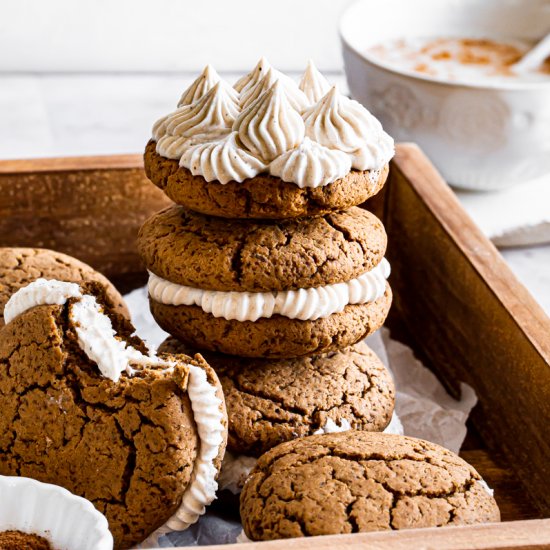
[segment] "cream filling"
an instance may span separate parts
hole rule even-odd
[[[148,356],[117,338],[110,319],[103,311],[93,295],[83,295],[78,284],[52,280],[38,279],[13,295],[6,305],[4,316],[7,324],[17,316],[34,307],[42,305],[62,305],[72,298],[79,300],[70,305],[69,317],[75,326],[79,344],[91,361],[95,362],[103,376],[117,382],[124,371],[131,375],[136,371],[129,365],[160,365],[171,371],[176,363],[162,360],[154,355]],[[204,369],[191,365],[186,365],[189,369],[188,393],[200,442],[200,450],[194,465],[191,481],[184,494],[179,508],[166,524],[167,529],[183,530],[196,521],[205,511],[205,507],[215,499],[217,488],[217,471],[214,461],[224,440],[223,414],[220,409],[222,404],[216,393],[216,387],[209,383]],[[166,528],[161,528],[161,533],[166,532]]]
[[[333,418],[328,418],[324,426],[321,427],[313,433],[314,435],[335,433],[348,431],[352,429],[351,425],[348,420],[344,418],[339,424],[332,419]]]
[[[342,311],[348,304],[362,304],[375,301],[385,295],[386,281],[390,273],[390,263],[384,258],[375,268],[350,281],[312,288],[284,291],[260,292],[244,292],[205,290],[170,282],[150,272],[148,287],[150,297],[158,303],[175,306],[185,305],[189,306],[194,305],[199,306],[206,313],[229,320],[246,321],[256,321],[260,318],[269,318],[275,315],[305,321],[323,318]]]
[[[63,305],[71,298],[81,298],[82,296],[79,285],[75,283],[70,283],[53,280],[46,280],[41,278],[20,289],[10,297],[4,308],[4,318],[6,325],[24,312],[36,306],[43,305]]]
[[[494,497],[494,491],[491,487],[490,489],[489,485],[482,479],[478,480],[477,481],[477,482],[489,496]]]

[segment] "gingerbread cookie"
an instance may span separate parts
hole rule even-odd
[[[480,523],[500,521],[500,514],[496,502],[476,470],[455,454],[435,444],[408,437],[368,432],[352,431],[337,434],[311,436],[281,444],[262,456],[245,484],[240,501],[241,516],[245,533],[252,540],[268,540],[293,537]]]
[[[389,169],[388,164],[376,172],[351,171],[341,178],[326,186],[315,188],[301,188],[291,182],[287,182],[278,177],[267,174],[258,175],[240,182],[230,181],[225,184],[215,181],[207,181],[202,175],[193,175],[189,169],[180,166],[178,160],[163,157],[156,150],[157,143],[152,140],[146,146],[144,157],[144,164],[147,177],[174,202],[196,212],[222,217],[236,218],[277,219],[322,215],[335,210],[343,210],[362,203],[379,192],[387,179]]]
[[[343,350],[313,357],[274,360],[248,359],[206,352],[205,357],[217,373],[223,388],[227,408],[229,425],[228,448],[231,452],[251,456],[259,456],[280,443],[316,433],[351,429],[373,431],[383,431],[390,421],[394,407],[395,393],[393,381],[390,374],[378,358],[366,344],[360,343]],[[172,354],[189,353],[189,349],[173,338],[168,338],[158,350]]]
[[[35,534],[27,533],[15,530],[0,531],[0,550],[54,550],[48,541],[43,537]]]
[[[209,65],[182,95],[176,110],[157,121],[145,151],[144,161],[147,177],[173,200],[191,210],[205,214],[230,218],[279,219],[320,215],[361,204],[382,189],[388,174],[388,163],[394,153],[393,139],[384,132],[379,121],[360,104],[339,93],[310,62],[299,85],[261,59],[255,68],[232,87]]]
[[[201,357],[151,356],[126,319],[105,306],[105,290],[98,283],[78,284],[39,279],[13,295],[5,306],[5,325],[0,331],[0,474],[25,476],[61,486],[90,500],[107,518],[117,548],[126,548],[171,529],[181,530],[194,523],[215,496],[216,480],[226,444],[227,421],[221,388],[214,372]]]
[[[4,325],[3,314],[4,306],[11,296],[22,287],[39,278],[50,279],[77,283],[94,281],[100,283],[105,287],[107,295],[117,313],[129,318],[129,313],[122,297],[109,280],[101,274],[86,264],[68,255],[48,249],[32,248],[0,248],[0,326]]]
[[[255,357],[294,357],[323,353],[351,345],[378,329],[383,324],[391,303],[391,290],[386,281],[389,274],[389,264],[384,258],[386,235],[382,224],[373,214],[359,208],[315,218],[274,222],[255,222],[206,217],[175,206],[158,213],[144,224],[138,238],[139,251],[150,273],[149,288],[151,310],[160,326],[180,340],[198,348],[230,354]]]

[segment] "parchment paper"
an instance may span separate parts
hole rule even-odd
[[[383,328],[365,341],[371,347],[393,374],[397,390],[396,403],[396,412],[403,425],[405,435],[421,438],[441,445],[453,451],[458,452],[466,434],[466,422],[469,414],[477,400],[474,390],[466,384],[461,384],[462,395],[459,402],[449,395],[433,373],[425,367],[415,358],[411,349],[390,338],[388,329]],[[162,537],[159,542],[160,547],[195,546],[213,544],[233,543],[242,530],[238,517],[238,497],[224,490],[204,516],[194,525],[184,532],[174,532]],[[125,296],[135,326],[139,335],[150,347],[157,348],[168,335],[157,326],[149,311],[146,288],[140,288]]]

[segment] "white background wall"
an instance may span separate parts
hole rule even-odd
[[[301,70],[308,58],[313,58],[324,71],[340,70],[342,66],[337,24],[341,13],[354,0],[42,0],[0,0],[0,71],[20,72],[111,71],[197,71],[210,61],[220,70],[235,72],[251,68],[261,53],[282,70]]]

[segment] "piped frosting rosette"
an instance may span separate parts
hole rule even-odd
[[[232,181],[240,182],[263,173],[278,177],[301,188],[326,186],[344,177],[352,170],[376,172],[382,170],[394,154],[394,141],[384,130],[379,121],[360,104],[340,94],[310,62],[299,83],[272,67],[263,57],[251,72],[238,80],[232,88],[209,64],[181,96],[177,110],[158,120],[153,127],[153,139],[156,143],[156,152],[164,157],[177,160],[195,176],[203,176],[207,182],[216,181],[224,185]]]

